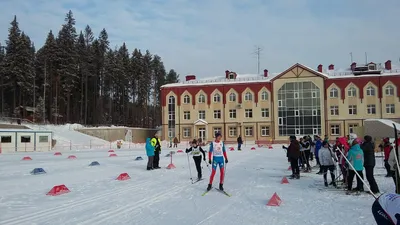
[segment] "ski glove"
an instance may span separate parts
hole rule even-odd
[[[211,158],[208,162],[210,163],[208,164],[212,164]]]
[[[228,159],[225,159],[225,163],[228,163]]]
[[[189,149],[186,149],[185,152],[188,153],[190,152]]]

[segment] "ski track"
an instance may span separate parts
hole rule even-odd
[[[116,190],[117,189],[111,189],[113,190],[106,191],[99,195],[97,195],[70,203],[65,204],[49,209],[27,214],[14,218],[1,221],[0,220],[0,224],[9,225],[16,224],[20,224],[24,222],[42,221],[42,220],[57,216],[57,215],[66,211],[66,209],[84,205],[93,202],[112,196],[122,194],[128,192],[133,191],[142,187],[146,184],[153,183],[150,180],[145,182],[138,184],[120,188]]]

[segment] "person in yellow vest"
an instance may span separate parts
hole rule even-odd
[[[156,169],[160,169],[159,164],[161,149],[161,142],[158,136],[158,133],[155,133],[154,137],[151,140],[151,144],[154,148],[154,153],[153,168]]]

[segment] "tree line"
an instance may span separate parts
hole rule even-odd
[[[0,45],[0,77],[1,117],[28,118],[37,122],[64,123],[79,123],[87,125],[121,125],[139,127],[155,127],[161,125],[161,99],[160,87],[165,84],[179,82],[179,75],[172,69],[167,73],[160,56],[151,54],[149,50],[143,52],[136,48],[130,53],[124,42],[120,47],[111,48],[106,29],[102,30],[97,38],[88,24],[83,31],[77,32],[72,11],[66,13],[65,22],[56,37],[50,29],[44,45],[36,51],[34,44],[26,33],[20,30],[16,15],[12,21],[5,45]]]

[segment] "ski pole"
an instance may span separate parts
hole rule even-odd
[[[193,180],[191,170],[190,162],[189,158],[189,154],[187,153],[188,166],[190,174],[190,179],[193,185]]]
[[[350,167],[355,171],[355,175],[359,178],[368,189],[368,190],[375,199],[379,199],[378,198],[371,190],[369,186],[370,185],[367,185],[363,178],[360,176],[351,163],[344,154],[338,147],[337,149],[342,155],[347,162]]]

